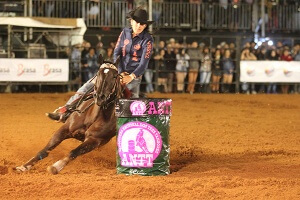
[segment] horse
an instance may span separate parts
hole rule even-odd
[[[49,153],[63,141],[67,139],[74,138],[82,142],[78,147],[70,151],[68,155],[62,159],[47,167],[48,173],[57,174],[71,161],[78,157],[106,144],[116,135],[116,127],[115,104],[117,99],[122,97],[123,87],[121,84],[122,75],[119,74],[115,63],[106,62],[102,60],[100,63],[100,67],[96,77],[92,98],[82,102],[78,108],[78,110],[82,110],[85,112],[73,112],[66,121],[53,135],[45,147],[32,158],[24,164],[14,168],[16,170],[20,172],[28,171],[39,161],[47,157]]]

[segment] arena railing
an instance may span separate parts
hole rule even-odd
[[[152,17],[155,22],[153,26],[156,28],[167,28],[190,29],[198,32],[201,28],[210,29],[228,29],[232,28],[243,29],[250,29],[252,20],[251,15],[252,9],[252,5],[248,4],[240,4],[236,7],[231,6],[225,7],[220,4],[215,3],[213,4],[206,3],[198,4],[188,3],[166,2],[161,3],[157,2],[153,2],[152,13],[153,11]],[[80,0],[76,1],[72,0],[32,0],[32,5],[31,10],[32,16],[49,17],[58,17],[62,18],[69,17],[84,18],[88,27],[101,27],[122,28],[127,24],[126,15],[131,8],[131,6],[125,1],[110,1],[106,2],[100,1],[90,1]]]
[[[261,15],[260,6],[256,3],[251,4],[247,3],[240,3],[236,4],[232,3],[225,5],[218,3],[203,3],[199,4],[195,3],[163,2],[153,2],[152,7],[153,14],[152,17],[155,22],[153,26],[158,29],[164,28],[171,29],[189,29],[193,31],[199,31],[202,29],[227,29],[236,31],[241,30],[253,30],[258,23],[257,17]],[[23,2],[25,10],[24,16],[47,17],[70,18],[84,18],[88,27],[100,27],[121,28],[125,26],[127,22],[126,17],[126,13],[133,8],[127,1],[71,0],[25,0],[17,2]],[[274,5],[268,4],[266,7],[266,31],[300,31],[300,5],[297,1],[296,4],[290,5]]]

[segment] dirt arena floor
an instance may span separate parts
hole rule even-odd
[[[52,175],[47,172],[46,168],[61,158],[78,145],[78,141],[72,139],[65,141],[59,146],[45,159],[36,165],[33,170],[23,173],[15,173],[12,168],[22,164],[29,159],[45,145],[53,133],[61,124],[48,120],[44,113],[54,110],[57,106],[62,105],[72,93],[58,94],[0,94],[0,199],[148,199],[276,199],[300,199],[300,95],[232,95],[174,94],[170,95],[154,94],[149,97],[155,98],[162,97],[173,98],[170,136],[171,152],[171,174],[167,176],[152,177],[117,175],[115,165],[116,138],[103,147],[78,158],[66,167],[57,175]]]

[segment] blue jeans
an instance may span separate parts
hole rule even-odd
[[[84,85],[79,88],[75,94],[76,95],[74,95],[71,97],[70,98],[67,102],[66,105],[69,105],[77,99],[81,97],[83,94],[89,90],[94,87],[94,83],[93,83],[89,81],[91,80],[87,81]]]
[[[153,92],[154,91],[152,83],[153,75],[153,70],[149,69],[148,68],[145,72],[144,77],[145,75],[146,85],[147,83],[146,88],[146,92],[149,93]]]
[[[212,72],[206,72],[202,71],[201,73],[200,71],[200,82],[201,86],[203,84],[209,84],[210,83],[211,73]]]
[[[128,84],[127,83],[127,87],[132,93],[132,98],[139,98],[140,86],[142,78],[142,76],[138,77],[134,79]]]
[[[69,105],[77,99],[79,98],[86,92],[94,87],[94,83],[89,80],[84,85],[79,88],[75,94],[76,95],[71,96],[69,100],[67,101],[66,105]],[[131,82],[128,85],[127,83],[127,87],[132,93],[132,98],[139,98],[139,95],[141,80],[143,78],[139,77],[137,78],[136,78]]]

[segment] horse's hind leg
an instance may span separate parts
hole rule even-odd
[[[105,139],[89,137],[83,143],[73,150],[72,150],[68,156],[63,159],[58,161],[51,166],[50,165],[47,169],[50,173],[54,174],[58,174],[69,162],[73,160],[80,155],[87,153],[93,150],[98,147],[103,145],[107,143],[110,139]]]
[[[61,127],[58,131],[54,133],[54,134],[48,143],[42,150],[37,153],[37,155],[32,158],[24,164],[21,166],[16,167],[15,170],[23,172],[23,171],[27,171],[31,169],[31,167],[39,161],[47,157],[50,151],[54,149],[56,147],[64,140],[68,138],[70,138],[68,134],[68,132],[66,128]]]

